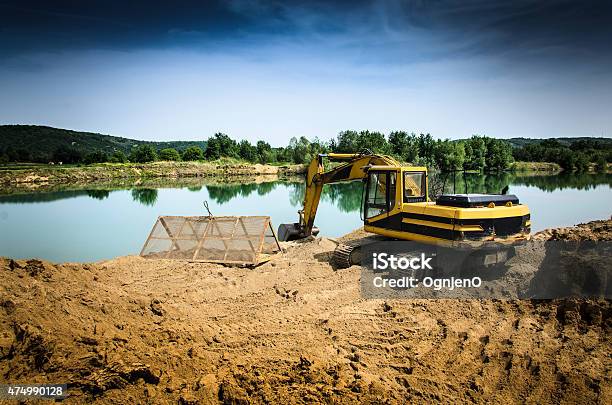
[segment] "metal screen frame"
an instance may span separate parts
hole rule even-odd
[[[281,248],[275,233],[269,216],[159,216],[154,224],[140,253],[141,257],[150,258],[184,260],[190,261],[242,265],[256,265],[267,259],[270,254],[280,252]],[[223,258],[201,258],[201,252],[206,251],[206,243],[216,242],[221,241],[224,248]],[[247,241],[243,245],[248,244],[250,250],[240,250],[246,254],[252,254],[252,260],[238,259],[232,256],[231,246],[238,241]],[[266,237],[274,239],[275,248],[270,252],[263,252]],[[156,241],[170,242],[169,248],[156,250],[154,246]],[[189,243],[198,242],[187,250],[182,249],[179,244],[182,240]],[[257,222],[257,227],[261,226],[261,230],[255,233],[247,229]],[[175,257],[178,253],[189,253],[182,257]],[[159,224],[166,234],[159,235],[160,231]],[[199,228],[204,222],[205,226],[203,232]],[[181,222],[177,232],[176,223]],[[231,226],[231,233],[228,234],[228,226]],[[188,252],[193,248],[193,254]],[[184,233],[186,226],[188,232]],[[226,231],[222,230],[222,224]]]

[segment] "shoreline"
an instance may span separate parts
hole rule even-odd
[[[61,167],[48,165],[32,168],[9,170],[0,170],[0,187],[4,188],[26,184],[73,184],[97,181],[146,179],[159,178],[190,178],[222,176],[232,178],[248,176],[271,175],[282,176],[297,175],[305,172],[305,165],[291,165],[277,166],[256,164],[201,162],[156,162],[143,164],[103,164],[84,166]]]
[[[22,195],[36,193],[93,190],[109,190],[143,188],[157,189],[162,188],[174,188],[197,187],[212,185],[222,185],[226,186],[248,184],[256,184],[279,181],[298,182],[304,181],[299,174],[242,174],[240,175],[211,175],[170,177],[166,176],[152,177],[127,177],[121,178],[63,182],[25,182],[3,185],[0,189],[0,196]]]
[[[25,191],[53,188],[58,185],[71,186],[87,186],[91,183],[132,181],[145,182],[151,179],[183,179],[209,177],[217,177],[232,180],[242,178],[265,176],[275,176],[282,177],[302,175],[307,171],[307,165],[288,164],[279,166],[233,162],[216,161],[210,162],[180,162],[160,161],[149,163],[106,163],[89,165],[65,166],[30,164],[25,163],[5,166],[0,166],[0,194],[9,189]],[[546,176],[566,173],[557,164],[542,162],[515,162],[507,172],[522,176]],[[586,173],[596,173],[590,170]]]
[[[568,226],[563,226],[551,228],[546,228],[531,234],[531,240],[536,241],[589,241],[593,242],[606,241],[612,241],[612,214],[609,218],[597,219]],[[37,257],[23,258],[15,258],[0,255],[0,260],[25,263],[31,261],[39,261],[57,266],[62,265],[76,265],[81,266],[101,264],[108,262],[141,256],[134,254],[133,255],[117,256],[105,259],[94,261],[76,261],[57,262]],[[366,232],[362,226],[339,237],[318,236],[308,240],[331,240],[345,242],[373,235],[372,233]],[[188,262],[192,264],[217,264],[205,262]],[[287,242],[287,246],[292,247],[296,246],[296,242]]]

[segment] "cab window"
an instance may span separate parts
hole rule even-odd
[[[404,202],[420,202],[425,201],[426,193],[425,186],[426,188],[425,176],[425,172],[405,172],[404,175],[404,191],[403,189]]]
[[[368,180],[367,196],[365,204],[365,217],[370,218],[387,212],[394,208],[396,200],[395,196],[397,180],[395,172],[380,171],[378,172],[370,172]]]

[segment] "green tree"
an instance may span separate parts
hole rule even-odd
[[[562,149],[557,162],[564,170],[573,170],[575,167],[575,155],[568,149]]]
[[[163,161],[179,161],[181,158],[179,153],[176,149],[172,148],[164,148],[166,149],[162,149],[159,153],[159,159]]]
[[[434,148],[434,157],[436,165],[441,171],[452,171],[463,167],[465,157],[465,153],[463,143],[459,142],[453,142],[449,140],[442,141],[437,141]]]
[[[512,146],[506,141],[485,137],[486,152],[485,159],[485,163],[487,170],[505,170],[509,168],[513,161],[512,152]]]
[[[558,163],[564,170],[568,170],[586,171],[590,169],[590,164],[595,162],[595,169],[600,170],[605,168],[604,161],[609,161],[612,156],[612,149],[609,143],[588,139],[582,139],[572,142],[569,147],[555,139],[548,139],[538,142],[533,142],[526,145],[513,151],[513,155],[516,160],[527,161],[540,161]]]
[[[109,162],[114,163],[127,163],[128,159],[124,152],[120,150],[114,152],[112,156],[109,158]]]
[[[341,153],[353,153],[357,152],[358,144],[358,134],[356,131],[348,130],[339,133],[337,137],[337,142],[335,142],[335,146],[334,151]]]
[[[571,150],[565,147],[552,147],[548,148],[544,146],[539,145],[533,149],[531,155],[532,159],[529,161],[535,161],[558,162],[565,157],[563,156],[568,152],[573,153]]]
[[[239,153],[238,151],[239,157],[249,162],[256,162],[258,159],[257,148],[253,145],[247,140],[243,140],[238,144]]]
[[[292,152],[289,147],[279,147],[274,150],[275,160],[277,162],[284,162],[293,163],[293,156]]]
[[[103,163],[108,161],[109,159],[108,155],[105,152],[101,151],[96,151],[88,153],[83,160],[85,164]]]
[[[12,162],[17,162],[19,158],[19,156],[15,148],[11,145],[9,146],[8,146],[5,152],[9,161]],[[64,146],[59,146],[61,147],[58,147],[54,154],[57,154],[58,152]]]
[[[28,162],[32,161],[32,155],[29,150],[28,150],[24,148],[20,148],[16,150],[17,154],[18,160],[20,162]]]
[[[311,144],[306,138],[302,136],[299,140],[294,137],[291,138],[289,143],[288,150],[289,156],[291,161],[298,164],[302,164],[308,162],[312,159],[311,148]]]
[[[141,163],[154,162],[157,158],[157,153],[153,146],[146,144],[142,144],[132,149],[129,159],[132,162],[137,163]]]
[[[232,139],[227,135],[222,133],[216,133],[214,136],[208,139],[205,154],[206,159],[211,160],[215,160],[221,157],[226,157],[239,158],[239,147],[236,141]]]
[[[82,161],[83,155],[81,151],[75,148],[63,145],[60,145],[55,151],[53,155],[53,161],[65,163],[69,164],[78,163]]]
[[[581,152],[577,152],[575,156],[575,163],[574,163],[576,170],[581,172],[586,171],[588,171],[590,166],[590,162],[588,157],[585,153]]]
[[[203,160],[204,158],[204,154],[201,148],[197,146],[193,146],[186,148],[183,152],[182,156],[182,160],[187,161],[192,161]]]
[[[267,142],[263,141],[258,141],[256,146],[258,155],[258,159],[260,163],[264,164],[271,163],[275,161],[275,157],[273,151],[271,147]]]
[[[469,170],[477,170],[481,171],[484,169],[486,161],[485,157],[486,155],[486,147],[484,138],[477,135],[474,135],[469,139],[464,142],[465,156],[464,169]]]
[[[420,134],[417,140],[419,161],[428,166],[433,166],[434,162],[435,162],[434,151],[436,143],[432,136],[428,133],[429,134]]]
[[[603,153],[597,153],[594,160],[595,165],[595,169],[600,172],[605,172],[607,169],[607,164],[605,156]]]
[[[391,153],[403,160],[409,162],[415,162],[418,157],[418,141],[415,134],[408,135],[405,131],[394,131],[389,134],[389,144]]]
[[[310,141],[310,153],[312,157],[311,158],[319,154],[328,152],[328,145],[325,143],[320,141],[318,137],[315,137],[311,143]]]
[[[541,140],[540,145],[543,147],[549,149],[554,148],[558,148],[562,147],[562,145],[558,140],[554,139],[546,139],[542,141]]]
[[[357,153],[367,149],[375,153],[390,153],[390,148],[385,135],[379,132],[366,130],[358,132],[349,130],[340,132],[337,137],[337,140],[330,143],[331,148],[334,152],[345,153]]]
[[[367,149],[375,153],[379,153],[386,154],[390,152],[389,145],[384,134],[376,131],[369,131],[360,131],[358,135],[357,141],[356,148],[353,152],[360,152]]]
[[[220,158],[221,156],[221,144],[214,138],[209,138],[207,142],[206,148],[204,154],[206,159],[209,160],[216,160]]]

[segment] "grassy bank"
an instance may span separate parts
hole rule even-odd
[[[563,170],[557,163],[543,162],[532,162],[516,161],[511,165],[511,170],[521,172],[559,172]]]
[[[234,176],[178,177],[179,178],[156,177],[132,179],[134,178],[100,179],[88,181],[76,181],[68,183],[53,182],[55,183],[39,182],[19,183],[4,185],[0,188],[0,197],[25,195],[62,192],[75,192],[84,193],[100,191],[127,190],[138,188],[146,189],[175,188],[186,188],[197,190],[207,186],[228,186],[248,184],[258,184],[277,181],[298,182],[304,181],[301,175],[286,174],[264,174],[262,175],[246,176],[242,175]]]
[[[6,166],[0,172],[0,187],[5,188],[19,184],[62,183],[79,183],[104,180],[129,179],[172,178],[214,176],[228,177],[270,175],[289,175],[304,172],[304,167],[300,165],[292,165],[276,166],[244,163],[232,160],[220,160],[209,162],[161,162],[138,164],[134,163],[114,164],[110,163],[78,166],[26,165],[19,167]]]

